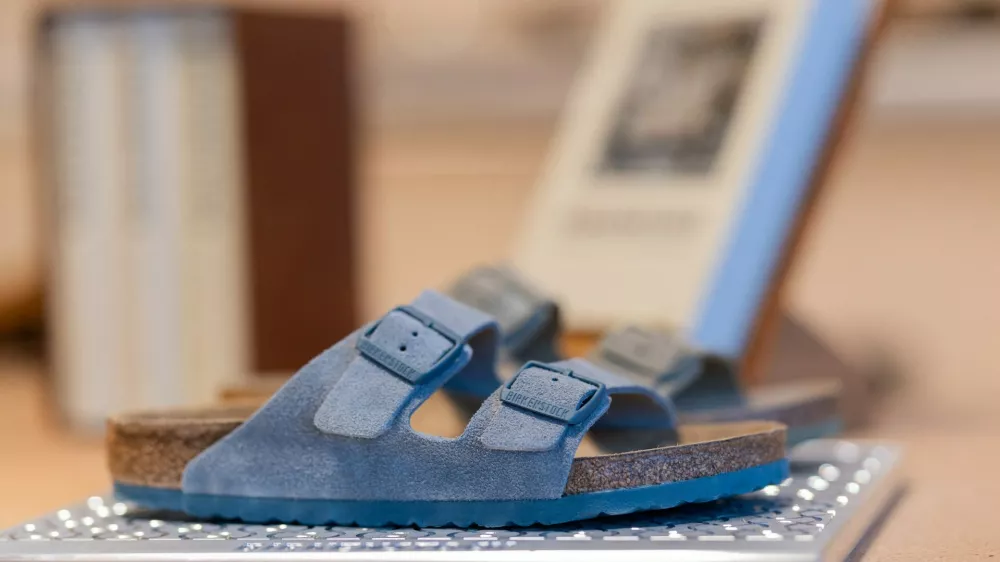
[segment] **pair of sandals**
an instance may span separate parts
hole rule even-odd
[[[638,373],[655,363],[622,356],[622,345],[606,345],[592,359],[530,360],[508,378],[496,367],[527,354],[556,353],[550,344],[558,330],[558,312],[546,299],[539,299],[509,271],[484,268],[459,283],[448,296],[431,290],[362,328],[313,359],[250,417],[242,408],[123,415],[109,421],[109,461],[117,495],[146,508],[181,511],[197,517],[344,525],[497,526],[548,524],[655,509],[749,492],[786,479],[785,427],[781,422],[738,419],[732,397],[711,401],[718,377],[697,376],[696,369],[670,369],[671,375],[644,378]],[[441,388],[460,405],[481,402],[459,437],[445,438],[414,430],[410,418],[429,397]],[[695,408],[680,418],[701,418],[720,413],[724,423],[681,424],[671,396],[688,396]],[[499,320],[479,309],[496,305],[504,313]]]

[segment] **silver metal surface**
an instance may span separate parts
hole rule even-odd
[[[663,511],[594,520],[555,527],[488,529],[309,527],[279,524],[265,525],[185,520],[182,514],[147,513],[107,497],[96,497],[0,533],[0,560],[319,560],[563,560],[606,560],[612,550],[616,560],[662,559],[668,550],[673,560],[841,560],[852,555],[867,531],[878,521],[900,492],[899,449],[884,444],[820,439],[800,445],[792,452],[793,476],[785,482],[750,495]]]

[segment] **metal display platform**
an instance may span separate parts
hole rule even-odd
[[[859,555],[873,530],[902,493],[899,448],[881,443],[818,439],[801,445],[792,452],[793,476],[781,484],[744,496],[656,512],[598,519],[553,527],[494,529],[310,527],[283,524],[251,525],[237,522],[191,521],[178,514],[144,512],[107,497],[95,497],[0,533],[0,560],[67,560],[90,561],[135,560],[530,560],[608,560],[661,560],[669,553],[671,560],[842,560]]]

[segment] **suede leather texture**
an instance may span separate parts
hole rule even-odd
[[[745,403],[745,396],[731,361],[718,356],[691,349],[678,334],[629,326],[607,333],[591,357],[594,362],[609,370],[622,374],[642,385],[654,388],[660,395],[669,398],[679,410],[707,410],[742,407]],[[521,362],[531,361],[554,362],[560,360],[557,342],[561,325],[559,309],[555,302],[541,294],[513,269],[505,266],[481,266],[470,271],[457,280],[449,290],[449,295],[459,301],[496,317],[502,334],[503,349],[502,355],[506,361]],[[445,385],[449,390],[474,396],[487,396],[493,389],[493,381],[487,378],[455,377]]]
[[[477,267],[459,278],[448,291],[450,297],[493,316],[497,319],[502,336],[504,353],[508,360],[521,363],[531,360],[546,362],[559,361],[557,340],[561,329],[560,311],[556,303],[541,294],[512,268],[503,265]],[[460,378],[455,378],[449,383],[449,387],[465,382]]]
[[[388,431],[401,409],[423,386],[413,384],[360,354],[350,362],[315,414],[315,425],[324,432],[351,437],[374,438]],[[427,371],[454,346],[449,339],[401,311],[391,311],[375,327],[368,339],[397,357],[404,357],[408,365],[420,371]],[[471,360],[472,354],[464,350],[455,365],[447,370],[453,372],[462,369]]]
[[[402,501],[555,499],[563,495],[575,452],[585,433],[599,420],[608,428],[635,426],[636,416],[622,408],[609,409],[613,396],[623,397],[622,403],[646,408],[645,427],[672,431],[675,417],[669,403],[650,390],[578,359],[559,363],[607,385],[607,392],[586,420],[570,425],[501,401],[499,388],[483,402],[461,437],[451,439],[417,433],[408,420],[424,400],[453,376],[498,381],[495,369],[499,340],[496,322],[484,314],[433,291],[425,291],[412,304],[461,336],[465,347],[459,360],[438,375],[413,384],[382,369],[357,352],[356,341],[370,326],[361,329],[313,359],[244,424],[193,459],[185,469],[181,485],[185,493],[269,498]],[[427,365],[443,346],[438,335],[398,312],[390,312],[371,335],[385,345],[406,345],[414,354],[414,364]],[[571,406],[585,400],[592,389],[575,381],[552,381],[547,371],[543,377],[530,373],[519,383],[543,400]]]
[[[592,360],[601,366],[656,389],[658,393],[671,399],[675,407],[682,411],[741,407],[745,403],[745,394],[731,361],[715,355],[692,349],[683,343],[678,334],[629,326],[609,333],[605,336],[591,356]]]

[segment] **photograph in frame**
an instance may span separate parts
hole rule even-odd
[[[652,30],[647,34],[638,63],[628,78],[625,94],[618,107],[599,168],[601,174],[641,173],[708,174],[717,160],[762,33],[762,19],[739,19],[734,21],[700,22],[684,26],[668,26]]]
[[[696,345],[734,356],[742,355],[803,201],[874,12],[870,0],[627,0],[612,4],[571,93],[545,169],[530,205],[514,262],[532,280],[563,302],[569,328],[598,332],[626,322],[680,329]]]

